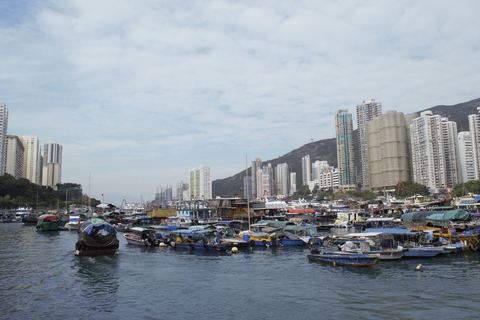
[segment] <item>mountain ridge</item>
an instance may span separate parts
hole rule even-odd
[[[301,185],[301,158],[308,154],[312,163],[318,160],[323,161],[328,161],[329,165],[337,166],[336,142],[336,138],[328,138],[309,143],[291,151],[288,153],[272,160],[262,161],[262,164],[271,163],[273,168],[280,163],[288,163],[289,172],[297,172],[297,190]],[[469,130],[468,121],[468,115],[475,114],[480,106],[480,97],[473,100],[452,105],[440,105],[424,109],[417,112],[419,114],[424,111],[431,110],[435,115],[439,115],[457,123],[457,128],[458,132]],[[223,197],[233,197],[238,196],[239,192],[243,187],[243,179],[245,176],[245,169],[235,175],[225,178],[212,181],[212,193],[214,198],[218,196]],[[355,159],[358,160],[358,130],[354,130]]]

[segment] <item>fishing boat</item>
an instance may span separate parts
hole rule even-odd
[[[402,247],[395,246],[393,238],[390,235],[379,232],[367,232],[365,233],[351,233],[346,235],[345,238],[350,239],[341,246],[338,247],[344,252],[357,253],[366,253],[379,254],[379,260],[395,260],[401,258],[407,250]]]
[[[379,257],[379,254],[365,254],[341,252],[321,252],[317,250],[312,250],[311,254],[307,255],[307,258],[311,261],[319,261],[336,265],[343,265],[361,267],[370,267],[374,265]]]
[[[69,230],[78,230],[81,222],[87,220],[84,218],[86,218],[85,214],[79,214],[73,213],[69,215],[69,220],[65,225],[65,227]]]
[[[23,222],[25,226],[36,226],[38,222],[38,217],[33,215],[30,215],[22,218],[22,222]]]
[[[314,226],[287,226],[282,230],[292,233],[296,235],[306,244],[318,244],[323,245],[324,241],[328,241],[329,237],[320,235],[317,230],[318,229]]]
[[[75,246],[75,255],[80,256],[92,256],[111,255],[118,254],[119,241],[116,236],[117,230],[112,225],[101,219],[96,218],[85,221],[81,224],[79,230],[79,235],[78,240]]]
[[[151,229],[144,228],[140,228],[136,227],[138,228],[131,228],[131,231],[136,231],[132,229],[141,229],[143,230],[138,230],[140,234],[131,234],[131,233],[123,235],[129,244],[141,246],[158,246],[159,242],[155,236],[156,232],[155,230]]]
[[[432,257],[436,256],[441,253],[446,253],[445,250],[444,246],[437,246],[439,247],[431,246],[415,246],[417,245],[408,247],[408,251],[405,252],[404,255],[406,257],[416,258],[421,257]]]
[[[23,219],[28,216],[32,215],[32,208],[23,207],[19,207],[16,212],[15,219],[16,222],[23,222]]]
[[[282,231],[278,233],[276,233],[274,237],[279,239],[278,240],[279,244],[283,246],[305,246],[307,243],[299,236],[291,232],[287,231]]]
[[[228,247],[227,243],[218,240],[215,230],[178,230],[172,231],[167,241],[173,248],[184,249],[212,250],[216,250],[225,251]]]
[[[56,216],[51,214],[44,214],[39,217],[37,223],[36,227],[37,231],[58,231],[59,229],[60,221],[59,217]]]

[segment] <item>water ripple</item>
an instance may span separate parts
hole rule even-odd
[[[182,319],[190,317],[197,319],[263,319],[267,318],[316,319],[354,318],[359,319],[392,319],[475,318],[480,310],[480,303],[476,300],[480,278],[479,253],[454,254],[430,259],[390,261],[380,261],[371,268],[344,267],[306,261],[308,248],[261,248],[232,255],[219,252],[203,252],[162,248],[142,248],[129,245],[120,237],[120,255],[108,257],[75,257],[73,251],[77,236],[75,232],[38,233],[34,227],[25,227],[18,224],[0,224],[0,293],[3,298],[0,311],[9,318],[62,319],[68,318],[91,319],[114,319],[133,318],[154,319]],[[419,262],[424,265],[418,273],[414,269]]]

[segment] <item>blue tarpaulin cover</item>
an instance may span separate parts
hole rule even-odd
[[[118,232],[117,231],[112,225],[101,219],[91,219],[82,223],[81,227],[81,231],[82,231],[90,236],[92,236],[98,233],[99,231],[104,230],[109,233],[115,234]]]

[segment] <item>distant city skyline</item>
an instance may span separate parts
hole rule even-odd
[[[0,101],[7,105],[9,112],[8,135],[37,136],[40,146],[54,140],[63,145],[62,182],[79,183],[91,197],[118,204],[124,199],[129,203],[154,200],[157,187],[189,181],[188,169],[203,163],[212,168],[212,181],[225,178],[245,170],[245,154],[249,163],[256,158],[270,160],[311,142],[335,137],[334,110],[349,109],[356,123],[355,107],[362,101],[373,98],[382,102],[383,111],[394,110],[407,114],[439,105],[451,105],[479,98],[480,54],[477,44],[480,40],[480,2],[471,0],[426,2],[376,1],[308,1],[282,2],[266,0],[188,2],[174,1],[160,5],[155,2],[115,0],[115,6],[103,1],[32,1],[0,1]]]

